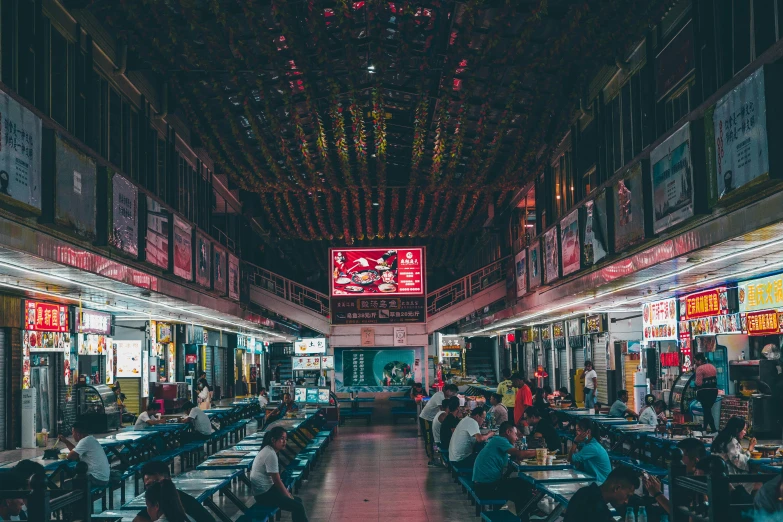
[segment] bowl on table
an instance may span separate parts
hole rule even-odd
[[[754,459],[758,459],[762,458],[762,452],[758,451],[754,451],[750,453],[751,458]]]

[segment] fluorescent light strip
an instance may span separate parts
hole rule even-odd
[[[173,317],[153,316],[149,315],[137,316],[119,316],[115,318],[116,322],[133,321],[145,321],[152,320],[162,322],[176,321],[185,324],[189,324],[217,330],[228,333],[249,336],[247,332],[236,331],[227,329],[213,325],[206,325],[184,320],[180,318]]]
[[[118,297],[132,300],[144,303],[149,305],[161,307],[180,312],[183,310],[174,306],[163,303],[157,303],[153,301],[103,288],[91,284],[71,280],[63,277],[21,267],[6,262],[0,261],[0,266],[2,266],[25,273],[41,276],[67,283],[92,289],[98,291],[107,293]],[[277,337],[284,338],[284,336],[263,330],[247,327],[243,325],[226,320],[214,317],[198,312],[190,311],[186,311],[186,313],[207,319],[231,325],[240,328],[246,328]]]
[[[0,282],[0,287],[9,288],[28,292],[38,294],[57,299],[72,301],[72,302],[86,304],[93,307],[102,309],[109,308],[125,313],[129,311],[129,310],[111,305],[107,305],[103,303],[98,303],[82,299],[79,299],[37,289],[20,285],[16,285],[8,283]]]
[[[755,253],[760,250],[781,244],[783,244],[783,239],[778,239],[757,247],[753,247],[737,252],[723,256],[717,257],[676,271],[671,273],[635,283],[606,292],[598,294],[592,297],[582,299],[541,312],[528,316],[510,321],[488,328],[477,330],[476,333],[481,333],[492,330],[496,327],[502,328],[506,326],[523,322],[572,306],[627,290],[653,283],[657,281],[681,275],[697,268],[736,257],[748,253]],[[771,265],[767,265],[764,269],[769,269]],[[697,284],[704,284],[703,281]]]

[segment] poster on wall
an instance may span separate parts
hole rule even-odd
[[[561,220],[560,226],[561,242],[562,264],[562,269],[563,277],[581,269],[581,249],[579,227],[579,211],[577,208]]]
[[[124,341],[114,340],[113,347],[116,354],[117,361],[116,366],[116,378],[140,378],[142,375],[142,341]]]
[[[105,361],[105,380],[104,384],[110,385],[114,383],[115,377],[115,371],[114,367],[115,355],[113,344],[111,340],[107,344],[106,354]]]
[[[168,211],[159,203],[149,196],[146,197],[147,207],[147,224],[146,237],[145,260],[161,268],[165,269],[169,269],[169,232],[170,220]]]
[[[195,274],[196,278],[196,282],[205,287],[209,288],[211,284],[211,243],[205,236],[200,233],[196,233],[196,248],[195,252],[196,264],[196,269]]]
[[[606,228],[606,223],[601,219],[605,218],[605,196],[600,200],[603,204],[603,218],[599,210],[599,200],[588,201],[585,205],[585,232],[583,250],[585,264],[589,266],[595,264],[607,255]]]
[[[112,211],[112,224],[109,234],[109,244],[118,249],[133,256],[138,256],[138,190],[136,186],[124,177],[115,173],[112,177],[112,192],[113,196]]]
[[[52,352],[71,353],[71,333],[55,332],[29,331],[23,331],[22,341],[23,347],[26,353],[47,352]]]
[[[614,252],[621,252],[627,247],[637,243],[644,239],[644,210],[642,184],[642,163],[637,163],[628,170],[623,177],[615,183],[613,196],[614,200]]]
[[[531,290],[541,286],[542,276],[541,249],[539,241],[535,240],[528,250],[529,268],[528,267],[529,277],[529,287]]]
[[[403,386],[409,386],[415,382],[414,369],[415,358],[413,350],[391,349],[393,350],[344,350],[342,354],[343,366],[343,378],[344,386],[372,386],[376,387]]]
[[[558,240],[558,234],[557,225],[544,233],[544,245],[545,267],[544,274],[546,284],[550,283],[559,277],[559,263]]]
[[[239,259],[235,256],[231,254],[228,254],[228,295],[231,299],[238,300],[240,296],[239,285],[240,272],[239,271]]]
[[[173,270],[174,274],[189,281],[193,279],[193,270],[192,233],[193,227],[183,220],[174,215],[173,224]]]
[[[650,159],[652,166],[653,228],[656,233],[660,232],[693,216],[694,212],[694,196],[691,157],[690,123],[687,123],[651,152]]]
[[[57,222],[71,229],[81,236],[91,239],[95,239],[96,229],[96,201],[97,175],[95,163],[87,156],[64,141],[59,135],[55,135],[56,164],[55,210],[54,217]]]
[[[4,92],[0,92],[0,128],[2,132],[0,139],[0,199],[8,199],[40,212],[42,207],[41,196],[41,163],[42,121],[30,111],[14,100]]]
[[[739,85],[717,102],[713,116],[718,194],[720,199],[728,196],[731,192],[744,186],[769,172],[769,161],[766,119],[765,76],[763,67],[755,71]]]
[[[678,340],[678,329],[679,317],[677,311],[677,299],[673,298],[659,301],[650,302],[643,304],[643,341]]]
[[[332,265],[331,276],[331,296],[338,296],[373,293],[392,295],[416,296],[425,294],[425,282],[424,249],[419,247],[391,249],[379,248],[330,249],[329,253]]]
[[[526,257],[527,251],[524,249],[515,255],[515,267],[516,289],[516,296],[521,297],[527,293],[527,259]]]
[[[221,247],[213,243],[213,256],[212,260],[213,282],[213,288],[221,295],[227,295],[227,252]]]

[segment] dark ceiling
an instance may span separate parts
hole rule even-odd
[[[241,191],[245,210],[261,223],[266,241],[293,272],[307,273],[315,262],[325,272],[327,246],[375,244],[422,244],[428,246],[428,267],[440,273],[458,272],[460,257],[480,240],[490,204],[501,210],[524,181],[534,174],[537,153],[565,130],[590,77],[639,39],[671,2],[615,0],[402,1],[294,0],[95,0],[85,8],[114,33],[127,40],[137,68],[151,69],[168,82],[173,101],[172,108],[192,127],[198,143]]]

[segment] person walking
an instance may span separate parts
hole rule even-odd
[[[718,431],[712,411],[712,407],[716,401],[718,395],[717,380],[717,371],[714,365],[708,362],[704,353],[698,353],[694,355],[695,377],[695,382],[697,389],[697,399],[701,403],[703,411],[703,425],[704,431],[713,433]]]

